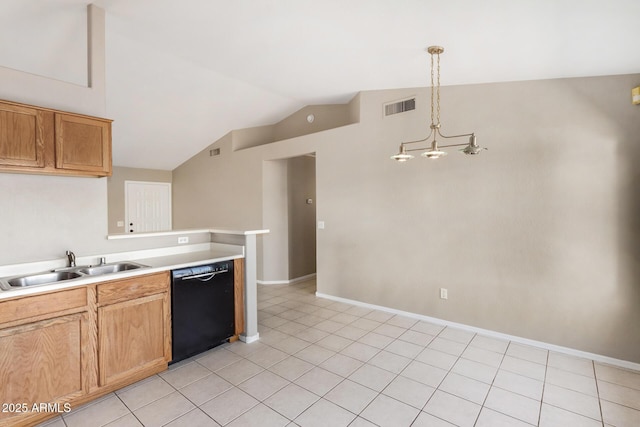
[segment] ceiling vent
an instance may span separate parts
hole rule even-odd
[[[413,110],[415,110],[416,106],[416,98],[415,97],[404,100],[386,104],[384,104],[384,117],[389,116]]]

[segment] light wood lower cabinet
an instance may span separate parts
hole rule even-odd
[[[82,344],[87,342],[87,314],[81,313],[37,322],[0,331],[0,353],[6,356],[0,362],[2,377],[0,381],[3,385],[9,385],[0,389],[0,402],[50,402],[69,399],[84,394],[89,388],[82,369]]]
[[[169,272],[162,272],[61,291],[0,301],[0,406],[0,426],[30,426],[88,401],[166,369],[171,357],[170,304],[170,289]]]
[[[55,410],[63,410],[65,405],[88,394],[91,379],[89,366],[96,362],[93,353],[91,318],[88,307],[87,289],[84,288],[0,302],[0,312],[17,314],[20,322],[0,315],[0,405],[0,425],[31,425],[35,420],[47,418]],[[46,298],[54,305],[55,309],[46,307],[43,303]],[[45,404],[44,411],[40,404]]]
[[[167,274],[163,274],[131,279],[98,286],[98,302],[104,295],[108,305],[98,306],[98,335],[99,351],[98,358],[100,387],[117,383],[153,369],[164,369],[171,358],[171,349],[169,279]],[[121,294],[131,294],[133,299],[109,304],[109,295],[119,296],[110,292],[116,287],[121,289]],[[157,293],[147,296],[155,288]]]
[[[239,258],[234,260],[234,303],[235,325],[235,335],[231,341],[236,341],[244,331],[244,258]]]
[[[32,426],[69,408],[73,409],[86,402],[167,369],[171,354],[170,271],[117,280],[72,289],[4,300],[0,300],[0,405],[8,405],[0,409],[0,426]],[[243,331],[243,260],[239,259],[235,261],[235,285],[236,335]],[[39,411],[33,411],[34,404],[38,405]]]

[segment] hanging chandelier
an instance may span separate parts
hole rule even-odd
[[[464,154],[473,155],[478,154],[487,148],[479,147],[476,141],[476,137],[474,133],[463,134],[447,136],[442,134],[440,129],[440,55],[444,52],[444,48],[439,46],[431,46],[426,49],[431,57],[431,118],[430,133],[426,138],[414,141],[402,142],[400,145],[399,152],[390,158],[400,162],[404,162],[415,157],[408,152],[419,151],[423,151],[421,155],[426,158],[432,159],[436,159],[447,155],[447,152],[441,150],[441,148],[464,146],[461,150]],[[462,144],[452,144],[439,146],[436,139],[437,136],[448,139],[448,138],[469,137],[469,142]],[[433,137],[431,143],[426,147],[409,149],[406,145],[416,144],[427,141]],[[437,73],[434,81],[434,57],[435,55]]]

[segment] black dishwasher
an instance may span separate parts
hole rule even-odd
[[[174,270],[172,272],[172,359],[171,363],[177,362],[212,348],[224,342],[235,333],[234,297],[234,265],[233,260]]]

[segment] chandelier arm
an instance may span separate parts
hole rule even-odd
[[[427,150],[431,147],[428,146],[427,147],[419,148],[410,149],[406,149],[405,152],[423,151]]]
[[[462,144],[458,144],[440,145],[437,147],[441,148],[453,147],[460,146],[467,146],[470,144],[466,143],[460,143]]]
[[[438,135],[444,138],[453,138],[471,136],[475,136],[475,134],[474,133],[462,134],[447,136],[448,135],[443,135],[438,129],[437,131]]]
[[[423,139],[411,141],[402,142],[402,146],[403,145],[418,143],[423,142],[427,140],[433,136],[434,134],[433,128],[429,135]]]

